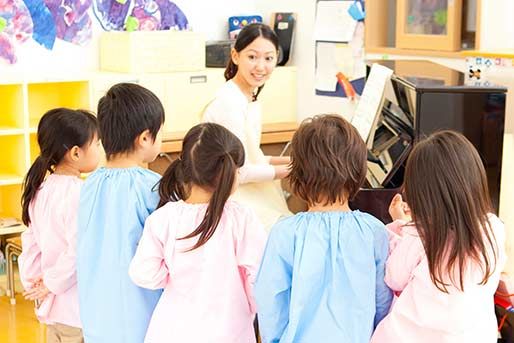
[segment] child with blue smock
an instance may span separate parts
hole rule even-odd
[[[271,230],[255,286],[259,326],[263,343],[277,342],[284,343],[310,342],[337,343],[345,342],[358,343],[368,343],[375,327],[388,312],[392,298],[391,292],[384,282],[385,263],[388,255],[388,238],[385,227],[380,221],[369,214],[350,210],[348,202],[357,192],[365,180],[367,150],[364,142],[355,128],[341,117],[333,115],[315,117],[302,123],[292,139],[291,172],[288,176],[293,192],[308,204],[308,211],[278,221]]]
[[[159,196],[154,187],[160,181],[160,175],[139,166],[155,159],[160,150],[162,125],[164,121],[164,109],[158,98],[150,91],[136,84],[123,83],[113,86],[100,100],[98,106],[98,116],[101,138],[107,159],[106,166],[99,169],[88,177],[81,191],[78,220],[77,273],[80,311],[85,341],[89,343],[139,343],[143,342],[151,316],[161,294],[162,290],[150,290],[138,287],[131,280],[128,274],[129,264],[134,255],[143,231],[145,220],[155,209],[159,201]]]

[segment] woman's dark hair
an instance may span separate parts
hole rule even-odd
[[[405,172],[404,193],[412,215],[412,219],[423,243],[428,262],[431,280],[438,289],[448,293],[446,286],[451,285],[447,281],[464,291],[463,275],[470,259],[481,265],[484,276],[479,284],[485,284],[493,272],[496,264],[496,246],[494,236],[489,223],[488,216],[492,209],[484,166],[478,153],[472,144],[461,134],[451,131],[442,131],[432,135],[416,144],[408,159]],[[488,252],[493,252],[494,263]],[[459,280],[455,280],[457,273]]]
[[[139,85],[131,83],[120,83],[111,87],[103,97],[99,100],[97,113],[102,141],[103,146],[108,160],[115,155],[122,153],[127,153],[133,151],[135,139],[145,130],[149,130],[153,139],[155,139],[165,119],[164,109],[162,103],[154,93],[147,89]]]
[[[231,193],[236,179],[236,170],[242,166],[245,158],[243,145],[238,138],[227,129],[220,125],[213,123],[204,123],[195,126],[189,130],[184,139],[182,151],[179,158],[172,162],[165,172],[159,184],[160,207],[170,201],[186,200],[190,194],[190,188],[192,184],[213,192],[206,211],[205,216],[199,226],[191,233],[179,239],[187,239],[200,235],[199,239],[190,250],[194,250],[204,244],[212,237],[221,218],[225,204]]]
[[[74,146],[82,147],[91,143],[98,132],[98,125],[96,117],[90,112],[83,110],[75,110],[64,108],[58,108],[47,111],[42,117],[39,122],[37,132],[37,139],[40,150],[40,153],[31,166],[23,182],[23,192],[21,200],[22,204],[22,220],[25,225],[29,225],[30,221],[29,210],[30,204],[35,197],[48,172],[53,173],[54,167],[60,163],[67,152]]]
[[[236,41],[234,45],[234,49],[239,53],[249,45],[257,38],[262,37],[270,41],[275,47],[278,53],[279,49],[279,40],[277,36],[273,30],[269,26],[259,23],[253,23],[244,27],[240,32],[237,37]],[[236,75],[238,70],[238,67],[232,60],[230,57],[227,66],[224,73],[225,78],[227,81],[231,79]],[[254,101],[256,100],[259,94],[264,86],[260,86],[254,96]]]
[[[352,199],[364,182],[366,175],[367,148],[364,142],[355,128],[348,122],[338,115],[319,115],[309,119],[304,120],[293,136],[291,148],[291,169],[288,178],[293,192],[310,205],[317,203],[329,204]]]

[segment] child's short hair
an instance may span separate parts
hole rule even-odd
[[[304,120],[292,138],[291,169],[288,178],[294,193],[310,205],[317,203],[329,204],[351,199],[358,191],[364,182],[367,169],[367,147],[356,129],[348,122],[338,115],[319,115],[309,119]]]
[[[165,119],[164,109],[162,103],[154,93],[147,89],[139,85],[130,83],[120,83],[111,87],[103,97],[99,100],[97,115],[99,122],[100,134],[107,159],[109,159],[116,154],[130,152],[134,149],[134,142],[137,136],[146,130],[149,130],[153,139],[155,139]]]

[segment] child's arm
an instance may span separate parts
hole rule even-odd
[[[248,211],[244,228],[240,237],[237,237],[236,248],[236,254],[238,265],[240,270],[240,274],[245,276],[245,290],[248,300],[251,312],[256,313],[256,308],[253,289],[261,261],[265,245],[266,245],[267,235],[262,224],[253,212]]]
[[[165,224],[159,222],[158,217],[150,215],[146,221],[142,236],[135,254],[129,266],[129,275],[134,283],[141,287],[149,289],[161,289],[165,287],[168,282],[168,278],[169,272],[165,262],[164,255],[165,249],[164,244],[158,237],[155,232],[159,227]]]
[[[77,190],[73,196],[65,201],[69,203],[69,211],[64,219],[66,248],[65,250],[61,252],[56,261],[51,267],[47,268],[43,271],[43,286],[48,289],[51,293],[58,295],[65,292],[77,283],[76,272],[77,231],[77,218],[79,206],[80,188],[77,188]]]
[[[290,302],[294,251],[293,252],[294,237],[289,237],[285,231],[286,227],[281,227],[279,223],[274,226],[270,234],[257,279],[255,287],[255,292],[258,309],[259,326],[261,337],[263,343],[279,342],[289,321]]]
[[[386,231],[382,229],[375,232],[375,253],[376,275],[376,288],[375,295],[376,309],[374,321],[374,325],[375,329],[378,324],[387,314],[391,305],[392,299],[392,293],[391,291],[384,281],[385,267],[389,249],[389,243]]]
[[[405,288],[412,277],[414,269],[417,267],[423,258],[424,254],[424,248],[415,228],[412,226],[404,226],[402,229],[401,237],[394,248],[391,252],[386,264],[385,283],[394,291],[401,292]]]
[[[22,253],[19,257],[18,262],[21,282],[26,290],[30,290],[38,280],[40,280],[42,276],[41,263],[41,250],[35,237],[33,224],[31,223],[26,231],[24,231],[21,236],[22,240]]]

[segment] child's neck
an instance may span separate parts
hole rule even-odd
[[[107,168],[127,168],[136,167],[144,165],[144,161],[142,159],[138,154],[132,153],[126,154],[120,154],[113,156],[107,160],[106,165]]]
[[[185,200],[186,203],[193,204],[201,204],[208,203],[210,200],[212,196],[212,192],[210,192],[202,188],[192,184],[189,197]]]
[[[54,174],[59,175],[64,175],[80,177],[80,170],[77,168],[71,163],[64,161],[55,166],[54,170]]]
[[[348,200],[343,202],[339,202],[327,204],[321,203],[316,203],[312,205],[309,206],[308,211],[309,212],[350,212],[351,210],[348,204]]]

